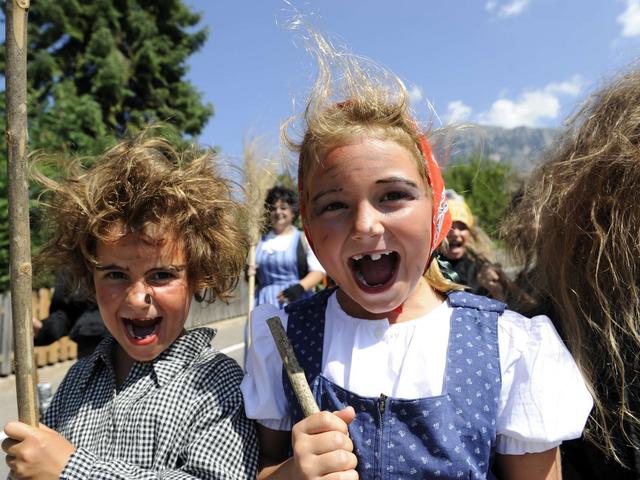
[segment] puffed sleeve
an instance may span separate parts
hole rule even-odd
[[[503,454],[520,454],[541,452],[555,447],[564,441],[580,436],[591,410],[593,402],[577,366],[548,317],[538,316],[529,319],[512,311],[506,311],[500,318],[498,328],[502,385],[498,408],[496,452]]]
[[[325,273],[324,269],[311,249],[310,248],[307,252],[307,257],[306,255],[309,271],[319,271]]]
[[[263,304],[256,307],[251,313],[251,343],[247,355],[245,368],[246,372],[240,387],[243,395],[247,417],[254,419],[266,427],[275,430],[291,430],[291,421],[288,411],[288,403],[285,396],[282,381],[282,373],[283,365],[268,326],[266,320],[273,316],[279,316],[285,329],[287,325],[287,314],[271,304]]]

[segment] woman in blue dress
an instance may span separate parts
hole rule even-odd
[[[323,280],[324,270],[309,247],[302,233],[294,224],[299,215],[297,194],[291,189],[281,186],[276,186],[268,191],[265,202],[270,222],[270,229],[261,239],[256,250],[256,277],[257,283],[255,305],[267,303],[283,308],[286,304],[311,295],[313,287]]]

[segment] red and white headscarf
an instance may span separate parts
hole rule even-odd
[[[424,135],[419,135],[419,147],[426,164],[428,180],[432,190],[432,211],[431,240],[430,257],[447,235],[452,225],[452,220],[448,208],[444,182],[440,169],[427,139]]]

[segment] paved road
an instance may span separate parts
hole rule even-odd
[[[243,367],[244,343],[244,331],[245,317],[238,318],[221,321],[209,326],[217,329],[218,332],[213,342],[214,346],[237,361]],[[4,426],[7,422],[17,418],[17,411],[15,391],[15,379],[12,375],[7,377],[0,377],[0,426]],[[38,370],[39,382],[44,383],[51,383],[55,390],[74,361],[68,361],[49,366],[43,367]],[[0,451],[0,479],[7,478],[8,470],[4,460],[4,454]],[[4,434],[0,432],[0,438],[4,438]]]

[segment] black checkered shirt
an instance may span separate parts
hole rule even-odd
[[[236,362],[215,350],[210,344],[216,331],[202,328],[188,331],[152,362],[135,364],[121,387],[117,391],[111,356],[116,341],[112,338],[105,339],[91,356],[76,363],[70,370],[60,386],[43,420],[45,424],[59,432],[77,448],[68,461],[60,479],[238,479],[255,478],[258,459],[257,443],[253,423],[246,418],[239,387],[243,374]]]

